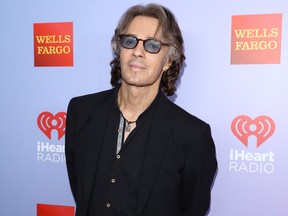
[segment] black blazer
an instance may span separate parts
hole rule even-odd
[[[204,216],[208,210],[210,205],[210,189],[212,184],[217,166],[214,143],[211,134],[209,125],[185,111],[167,99],[162,92],[154,116],[150,136],[147,143],[147,152],[144,157],[143,167],[141,173],[136,216]],[[102,138],[106,128],[107,119],[115,101],[113,96],[115,89],[102,92],[74,98],[69,103],[67,115],[65,147],[68,173],[71,188],[76,204],[76,216],[83,216],[88,215],[89,203],[94,180],[97,169],[97,164],[102,144]]]

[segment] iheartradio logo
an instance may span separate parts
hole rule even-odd
[[[59,140],[65,135],[66,121],[66,113],[64,112],[60,112],[55,115],[52,114],[52,113],[45,111],[47,112],[43,112],[38,116],[37,121],[38,126],[41,131],[51,140],[51,136],[52,130],[56,130],[58,133],[58,140]]]
[[[240,115],[233,120],[231,124],[231,128],[234,135],[247,147],[248,147],[248,140],[249,136],[254,135],[257,139],[257,148],[261,145],[269,138],[272,136],[275,130],[275,124],[273,120],[269,117],[264,115],[256,117],[253,121],[249,116],[244,115]]]

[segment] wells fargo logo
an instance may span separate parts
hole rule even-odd
[[[233,120],[231,124],[231,128],[233,133],[244,145],[244,146],[248,147],[248,140],[249,136],[254,135],[257,139],[257,148],[265,142],[268,138],[272,136],[275,130],[275,124],[273,120],[269,117],[264,115],[256,117],[254,120],[249,117],[245,115],[240,115]]]
[[[58,133],[58,140],[59,140],[65,135],[66,123],[66,113],[64,112],[60,112],[55,115],[52,114],[52,113],[45,111],[47,112],[43,112],[38,116],[37,121],[38,126],[41,131],[51,140],[51,136],[52,130],[56,130]]]
[[[74,216],[74,207],[72,206],[67,206],[55,205],[41,204],[37,204],[37,216]]]
[[[262,15],[242,15],[232,16],[232,29],[231,52],[231,64],[279,64],[281,57],[281,46],[282,24],[282,14],[264,14]]]
[[[35,23],[34,26],[34,66],[73,66],[73,22],[60,22],[58,23]]]

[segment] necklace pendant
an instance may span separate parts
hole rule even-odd
[[[130,132],[131,128],[130,124],[127,124],[125,128],[125,130],[126,132]]]

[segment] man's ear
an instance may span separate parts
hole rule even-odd
[[[164,65],[162,70],[164,71],[164,72],[168,70],[172,64],[170,61],[168,62]]]

